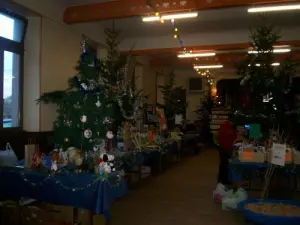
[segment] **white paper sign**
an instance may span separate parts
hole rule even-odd
[[[286,145],[284,144],[273,144],[271,152],[271,163],[277,165],[284,166],[285,164]]]
[[[176,116],[175,114],[175,124],[180,125],[178,124],[182,124],[183,118],[181,114],[177,114]]]

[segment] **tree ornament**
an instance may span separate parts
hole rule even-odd
[[[65,137],[67,138],[64,138],[64,142],[69,142],[69,138]]]
[[[107,117],[105,117],[103,121],[103,124],[108,124],[110,121],[111,120]]]
[[[86,123],[87,121],[87,116],[86,115],[82,115],[80,119],[80,120],[82,123]]]
[[[84,129],[84,137],[88,139],[92,137],[92,131],[90,129],[86,129],[85,131]]]
[[[108,131],[106,134],[106,137],[109,139],[113,139],[114,135],[112,131]]]
[[[95,103],[98,108],[101,107],[102,104],[101,103],[99,99],[99,96],[97,96],[97,102]]]

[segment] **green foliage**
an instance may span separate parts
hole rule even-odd
[[[233,122],[242,124],[255,122],[260,123],[267,128],[279,125],[282,129],[287,128],[287,108],[291,107],[287,104],[288,95],[291,88],[292,76],[295,76],[295,70],[289,58],[287,58],[279,67],[271,66],[275,62],[273,49],[280,37],[272,26],[262,25],[251,32],[250,43],[252,50],[257,52],[257,54],[248,54],[242,62],[238,66],[237,72],[241,77],[241,85],[244,85],[249,91],[249,102],[248,107],[237,110],[233,119],[235,121]]]
[[[141,90],[135,90],[134,83],[127,80],[128,64],[130,60],[130,56],[121,56],[117,48],[119,43],[118,38],[119,33],[114,30],[105,29],[107,36],[106,43],[108,47],[108,54],[107,58],[103,60],[99,60],[95,52],[91,51],[84,44],[84,50],[76,66],[77,76],[69,79],[67,89],[42,94],[36,103],[53,104],[57,104],[57,118],[53,125],[54,137],[54,141],[64,149],[70,147],[74,147],[85,150],[91,150],[102,143],[106,137],[107,130],[111,131],[119,126],[123,121],[127,119],[127,115],[134,115],[137,106],[136,102],[143,103],[143,94]],[[110,121],[107,127],[104,122],[107,117]],[[85,115],[87,119],[84,123],[81,118]],[[86,135],[88,132],[92,133],[90,137]]]
[[[176,114],[182,114],[185,112],[187,105],[185,102],[177,101],[177,100],[174,94],[176,90],[183,89],[183,88],[179,86],[175,86],[175,76],[174,72],[171,72],[169,76],[169,82],[164,85],[159,85],[158,87],[161,91],[164,97],[164,107],[166,112],[166,116],[169,117],[171,117],[175,115]]]

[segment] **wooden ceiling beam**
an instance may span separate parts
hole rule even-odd
[[[233,7],[253,5],[268,4],[283,3],[300,2],[295,0],[226,0],[228,1],[220,0],[207,1],[203,0],[118,0],[116,1],[107,2],[101,3],[96,3],[69,7],[65,10],[63,19],[65,23],[70,24],[86,22],[91,22],[112,19],[140,16],[153,15],[155,10],[162,14],[167,13],[175,13],[199,10],[203,10],[216,8],[229,7]],[[152,8],[147,5],[151,2]]]

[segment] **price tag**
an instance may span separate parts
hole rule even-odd
[[[283,166],[285,165],[286,147],[286,145],[284,144],[276,144],[274,143],[271,150],[271,160],[270,160],[272,164]]]

